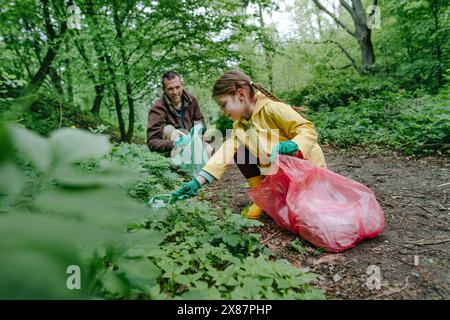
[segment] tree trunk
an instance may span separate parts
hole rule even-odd
[[[38,70],[31,80],[30,84],[25,91],[28,93],[32,93],[39,89],[43,82],[45,78],[50,72],[50,67],[56,56],[57,51],[61,45],[63,37],[67,29],[67,24],[64,20],[61,25],[59,34],[57,34],[50,23],[50,15],[48,5],[48,0],[41,0],[43,7],[43,12],[46,29],[50,39],[51,44],[48,49],[46,54]]]
[[[364,74],[369,71],[370,66],[375,63],[375,55],[371,35],[371,30],[367,25],[367,17],[361,0],[351,0],[352,6],[345,0],[338,0],[341,4],[350,14],[354,23],[354,31],[350,28],[333,13],[321,4],[319,0],[313,0],[314,3],[323,11],[328,15],[340,26],[348,33],[357,40],[360,48],[361,61],[362,67],[360,68]],[[374,0],[372,5],[377,5],[378,1]]]
[[[268,76],[269,90],[273,92],[273,58],[272,53],[268,47],[267,44],[268,40],[269,42],[269,38],[266,34],[261,37],[260,38],[260,42],[263,48],[266,65],[267,73],[268,71]],[[259,31],[262,33],[266,32],[265,29],[265,25],[263,16],[263,12],[261,3],[258,1],[258,15],[261,30]]]
[[[70,59],[68,58],[65,59],[66,72],[67,92],[68,102],[72,104],[74,103],[74,97],[73,84],[73,80],[72,67],[70,63]]]
[[[64,101],[64,91],[62,83],[62,80],[60,76],[57,72],[53,67],[50,67],[49,73],[51,81],[56,91],[60,97],[58,100],[60,101]]]
[[[95,90],[96,94],[93,105],[91,111],[94,115],[99,116],[102,102],[106,85],[106,78],[105,78],[107,59],[107,51],[104,46],[102,41],[98,35],[98,33],[94,33],[96,34],[92,37],[92,41],[98,65],[98,73],[97,80],[95,83]],[[92,24],[90,27],[95,28],[98,26],[99,22],[97,18],[97,13],[94,9],[92,0],[87,0],[87,15],[90,17]]]
[[[352,0],[354,16],[354,21],[356,37],[360,47],[362,63],[362,69],[367,72],[370,66],[375,63],[375,57],[374,50],[371,37],[371,29],[368,28],[367,24],[367,20],[366,13],[362,4],[360,0]]]
[[[368,30],[368,33],[364,34],[358,41],[360,47],[362,60],[362,69],[366,71],[370,68],[369,67],[375,63],[375,57],[373,45],[371,39],[370,30]],[[366,32],[365,30],[364,33]]]
[[[444,82],[443,73],[443,69],[442,54],[441,39],[438,35],[440,29],[439,14],[439,0],[432,0],[430,5],[433,18],[434,22],[434,26],[435,28],[433,36],[434,42],[434,47],[435,55],[437,62],[436,66],[437,88],[441,88]]]
[[[134,106],[134,101],[132,93],[132,87],[130,81],[130,74],[127,57],[126,58],[125,47],[122,29],[121,22],[119,18],[118,7],[117,1],[114,1],[113,6],[113,18],[118,41],[120,55],[124,74],[124,78],[126,91],[127,102],[129,110],[128,125],[128,129],[126,135],[126,142],[131,142],[134,130],[135,115]]]
[[[113,90],[114,100],[115,107],[118,120],[119,128],[121,139],[121,141],[126,141],[126,137],[125,126],[122,113],[122,109],[119,92],[116,79],[115,71],[113,68],[113,63],[111,57],[108,55],[106,58],[108,70],[111,77],[111,85]]]
[[[104,95],[104,91],[105,87],[104,84],[100,84],[102,85],[95,85],[95,96],[93,104],[91,108],[91,111],[95,116],[99,117],[100,112],[101,104],[103,100]]]

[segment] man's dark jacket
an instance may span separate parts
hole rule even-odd
[[[198,104],[198,100],[192,95],[185,91],[184,90],[182,97],[184,101],[184,114],[183,118],[180,118],[179,111],[174,108],[165,94],[160,98],[150,110],[148,115],[147,138],[147,144],[150,150],[159,152],[170,151],[174,148],[174,141],[168,140],[163,140],[163,128],[167,125],[172,125],[176,128],[190,130],[197,122],[202,122],[205,132],[206,128],[206,124]]]

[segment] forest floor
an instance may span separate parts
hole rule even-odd
[[[259,220],[265,224],[261,227],[253,228],[252,232],[261,234],[263,243],[274,252],[277,257],[286,259],[296,266],[314,272],[319,275],[316,285],[324,289],[328,299],[450,299],[450,214],[449,216],[450,185],[442,185],[450,182],[450,164],[447,158],[431,157],[416,159],[400,155],[393,151],[376,152],[360,149],[351,149],[341,150],[325,146],[324,151],[329,169],[366,185],[373,190],[385,213],[385,228],[381,235],[375,239],[364,241],[352,249],[338,254],[320,252],[304,241],[300,241],[305,250],[301,253],[293,249],[290,243],[299,237],[286,230],[282,230],[267,214]],[[219,199],[226,198],[228,204],[235,212],[239,212],[251,202],[245,194],[248,188],[245,180],[234,163],[229,168],[221,180],[209,186],[206,191],[206,199],[219,204]],[[379,268],[381,279],[381,288],[373,288],[375,272],[368,267],[373,265]]]

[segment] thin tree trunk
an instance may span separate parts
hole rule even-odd
[[[95,83],[95,90],[96,94],[93,105],[91,111],[94,115],[99,116],[102,102],[103,101],[106,84],[106,76],[105,78],[107,59],[107,50],[105,49],[102,41],[96,32],[92,38],[92,41],[98,65],[98,75],[97,80]],[[87,0],[87,14],[91,19],[92,23],[91,27],[96,28],[99,24],[97,17],[97,13],[94,9],[94,6],[92,0]]]
[[[105,85],[103,84],[99,85],[95,85],[95,96],[93,104],[91,108],[91,112],[96,116],[99,117],[100,113],[101,105],[103,100],[104,94]]]
[[[102,82],[98,79],[94,73],[91,69],[91,64],[85,48],[83,43],[74,38],[74,42],[85,64],[88,77],[94,84],[95,96],[93,104],[91,108],[91,112],[97,117],[99,116],[101,104],[102,103],[105,87],[105,83],[104,78]]]
[[[62,101],[64,100],[64,92],[61,77],[53,67],[50,67],[49,73],[51,81]]]
[[[434,22],[434,26],[435,28],[433,37],[434,41],[435,56],[437,61],[436,75],[437,79],[437,88],[441,88],[444,82],[443,75],[442,51],[441,42],[441,37],[437,36],[440,28],[439,15],[439,5],[438,0],[431,0],[431,9]]]
[[[120,98],[115,72],[113,68],[113,63],[111,58],[108,54],[108,56],[106,56],[107,66],[111,79],[111,84],[113,92],[114,100],[115,107],[118,120],[119,128],[121,139],[121,141],[126,141],[126,137],[125,126],[122,113],[122,108]]]
[[[118,41],[119,46],[119,50],[124,74],[125,87],[126,91],[127,102],[129,110],[128,123],[128,129],[126,135],[126,142],[131,142],[133,134],[135,120],[134,101],[132,93],[132,87],[130,81],[130,74],[127,57],[126,58],[125,48],[121,23],[118,12],[118,5],[117,1],[114,1],[113,8],[113,18]]]
[[[272,54],[267,47],[266,43],[265,42],[269,40],[267,39],[260,39],[262,47],[263,47],[266,65],[267,70],[268,74],[269,90],[273,92],[273,59]],[[264,22],[262,6],[260,2],[258,2],[258,11],[260,26],[261,30],[260,31],[261,33],[266,32],[265,29],[265,22]]]
[[[70,59],[68,58],[67,58],[63,61],[65,62],[66,72],[65,72],[67,76],[66,75],[67,91],[68,102],[72,104],[74,103],[74,99],[73,80],[72,67],[70,63]]]
[[[48,0],[40,0],[43,5],[43,13],[47,32],[50,38],[51,44],[48,49],[46,54],[38,70],[31,80],[30,84],[26,90],[27,93],[37,91],[42,84],[45,78],[50,72],[50,67],[56,56],[58,50],[61,45],[63,37],[67,29],[67,25],[66,21],[63,21],[60,28],[59,34],[56,33],[52,26],[50,22],[50,15],[48,5]]]

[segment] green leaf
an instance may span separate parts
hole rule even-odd
[[[23,128],[17,126],[9,125],[9,129],[11,138],[13,145],[16,149],[24,154],[35,166],[39,170],[43,172],[47,172],[51,166],[52,160],[52,153],[51,148],[49,143],[46,139],[35,134],[30,131]]]
[[[293,286],[293,283],[290,281],[286,279],[282,278],[277,278],[276,281],[277,285],[279,289],[285,289],[289,288]]]
[[[61,128],[52,132],[49,139],[53,152],[55,158],[58,163],[68,163],[89,158],[101,157],[107,154],[111,151],[112,147],[107,136],[94,134],[84,130],[68,128]]]
[[[86,173],[82,173],[74,167],[64,166],[58,167],[52,175],[58,184],[66,186],[77,187],[111,186],[112,185],[123,185],[132,181],[136,181],[138,177],[137,173],[126,168],[111,164],[103,165],[98,169],[92,172]]]
[[[150,256],[154,251],[158,250],[160,242],[164,240],[165,236],[163,233],[157,231],[144,229],[136,232],[130,233],[126,235],[126,254],[129,258],[146,256]]]
[[[37,214],[13,212],[0,215],[0,232],[2,239],[0,246],[0,299],[60,299],[85,298],[93,295],[87,290],[94,281],[87,269],[87,259],[92,256],[94,250],[86,251],[88,247],[92,248],[93,244],[100,245],[115,239],[118,234],[101,228]],[[81,270],[81,290],[68,290],[66,286],[67,275],[66,270],[69,265],[78,265]]]
[[[236,247],[242,240],[240,234],[225,234],[222,236],[222,240],[226,243],[230,245],[232,247]]]
[[[110,270],[105,274],[101,281],[103,285],[103,286],[108,292],[120,295],[120,296],[125,297],[129,295],[130,291],[130,285],[125,275],[124,274],[117,271],[112,271]]]
[[[125,275],[130,282],[132,286],[147,292],[149,291],[150,287],[155,285],[157,279],[161,274],[161,270],[152,262],[145,258],[141,258],[139,259],[128,259],[119,265],[119,270],[121,270]]]
[[[202,290],[198,290],[194,289],[186,292],[181,295],[180,298],[184,300],[198,300],[207,299],[208,297],[208,293]]]
[[[0,164],[0,178],[1,176],[0,185],[0,196],[5,195],[15,196],[21,191],[24,185],[25,181],[25,177],[22,173],[17,167],[17,166],[10,162],[4,162]]]
[[[55,187],[47,189],[35,197],[34,206],[45,212],[75,219],[81,221],[93,223],[102,226],[122,229],[126,230],[127,225],[136,219],[140,219],[149,214],[149,211],[129,197],[120,189],[111,187],[107,188],[85,189],[68,189]]]

